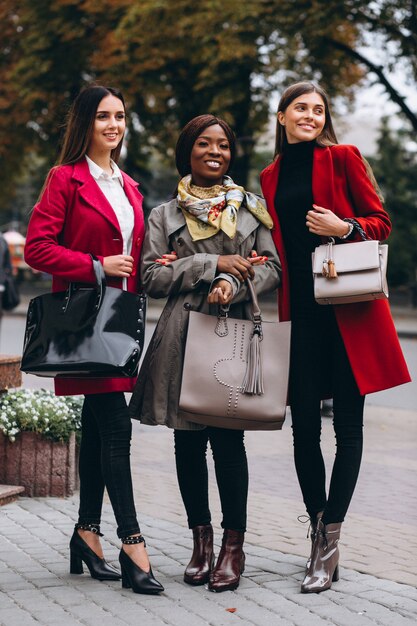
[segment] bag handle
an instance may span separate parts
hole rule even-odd
[[[259,304],[257,295],[251,278],[247,278],[246,283],[251,297],[252,303],[252,313],[253,321],[260,324],[262,321],[261,310]]]
[[[102,303],[105,292],[106,286],[106,276],[102,265],[99,260],[90,254],[92,260],[93,268],[96,280],[95,288],[97,291],[97,296],[96,301],[94,307],[94,311],[97,312],[99,311]],[[73,293],[75,289],[75,283],[71,282],[68,287],[67,292],[65,299],[65,304],[62,308],[64,313],[66,312],[70,302]]]
[[[264,389],[262,363],[262,353],[260,344],[263,338],[262,325],[262,317],[256,292],[252,280],[248,277],[246,282],[251,299],[252,307],[252,313],[253,331],[249,340],[246,358],[246,371],[240,389],[241,393],[252,395],[263,395]],[[228,335],[228,326],[227,322],[229,309],[229,305],[220,305],[219,308],[217,323],[214,332],[220,337],[224,337]]]

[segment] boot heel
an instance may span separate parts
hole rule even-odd
[[[339,579],[339,566],[337,565],[334,571],[333,575],[332,582],[337,582]]]
[[[70,573],[72,574],[76,574],[78,575],[83,574],[83,564],[82,559],[71,551],[70,554]]]
[[[122,569],[122,588],[130,589],[131,587],[131,585],[128,577]]]

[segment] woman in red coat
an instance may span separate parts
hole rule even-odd
[[[280,320],[292,319],[292,335],[289,398],[291,408],[296,470],[312,529],[312,549],[301,591],[307,593],[324,591],[338,578],[338,542],[342,523],[351,500],[359,472],[362,450],[363,411],[365,394],[406,383],[410,379],[386,300],[331,306],[318,305],[314,300],[311,255],[316,246],[333,236],[339,244],[365,239],[386,240],[391,230],[390,220],[382,205],[369,168],[355,146],[337,145],[326,95],[322,89],[309,82],[292,84],[284,93],[278,106],[276,160],[261,173],[261,185],[274,225],[272,233],[283,267],[279,296]],[[325,485],[325,468],[320,446],[321,423],[320,400],[333,396],[334,422],[337,448],[328,494]]]
[[[120,92],[100,86],[90,86],[83,90],[75,100],[70,112],[61,154],[57,165],[49,173],[39,201],[34,208],[28,228],[25,250],[25,260],[36,269],[53,275],[53,291],[65,290],[71,282],[95,283],[91,254],[101,262],[110,286],[136,292],[138,288],[138,267],[144,231],[142,197],[135,182],[117,167],[126,125],[124,100]],[[84,394],[80,456],[80,501],[79,516],[70,545],[71,561],[70,572],[76,574],[82,573],[84,560],[93,578],[101,580],[123,580],[123,586],[132,587],[134,592],[156,594],[164,589],[153,576],[136,516],[130,466],[131,423],[123,391],[132,391],[135,379],[124,378],[57,379],[54,386],[57,394]],[[122,573],[106,563],[99,540],[102,503],[106,486],[118,525],[118,534],[123,544],[119,557]]]

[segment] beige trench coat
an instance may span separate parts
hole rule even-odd
[[[174,199],[153,209],[150,215],[143,250],[141,269],[144,290],[153,298],[168,298],[141,366],[138,378],[130,404],[131,416],[148,425],[164,425],[177,429],[197,430],[205,427],[185,420],[178,409],[186,335],[190,310],[217,315],[217,305],[208,305],[207,298],[211,284],[217,273],[216,269],[219,255],[239,254],[245,258],[254,250],[268,258],[265,265],[255,267],[254,285],[259,295],[275,289],[279,284],[280,265],[270,231],[264,226],[242,205],[238,213],[237,233],[233,240],[221,231],[210,238],[193,242],[190,235],[181,210]],[[234,297],[230,309],[230,317],[248,318],[250,312],[248,290],[243,284]],[[177,253],[178,259],[165,267],[154,260],[173,250]],[[204,360],[204,345],[201,349],[201,359]]]

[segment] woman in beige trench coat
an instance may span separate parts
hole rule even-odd
[[[195,586],[209,582],[209,590],[220,591],[237,588],[244,566],[243,540],[246,527],[246,513],[248,474],[243,431],[206,427],[187,421],[178,409],[189,310],[217,315],[219,304],[230,304],[230,317],[249,318],[249,294],[243,280],[250,274],[258,295],[273,290],[278,286],[280,266],[270,232],[272,222],[258,198],[234,184],[226,175],[233,162],[235,151],[235,138],[229,126],[222,120],[211,115],[202,115],[190,121],[180,135],[176,150],[176,164],[181,177],[176,198],[153,209],[149,219],[142,260],[142,279],[145,290],[152,298],[168,298],[144,359],[130,405],[132,417],[150,425],[163,424],[174,429],[177,473],[181,493],[194,539],[194,552],[184,575],[184,581]],[[206,454],[208,440],[212,449],[222,509],[223,544],[217,562],[214,567],[213,534],[208,499],[208,480]],[[201,345],[201,359],[204,360],[204,345]],[[254,250],[257,254],[255,263],[252,258]]]

